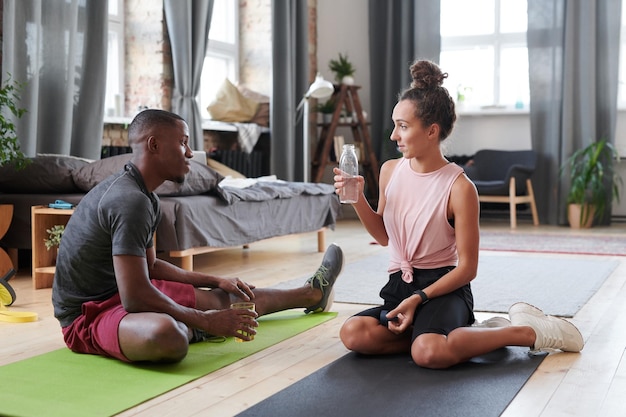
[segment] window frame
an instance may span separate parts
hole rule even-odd
[[[117,89],[113,92],[107,85],[106,92],[107,98],[111,94],[114,96],[113,103],[107,101],[108,105],[113,104],[113,107],[108,106],[105,110],[105,116],[110,117],[124,117],[125,113],[124,105],[125,101],[125,29],[124,0],[109,0],[109,11],[112,4],[116,4],[117,14],[112,14],[108,12],[108,33],[112,32],[116,34],[118,39],[117,52],[117,59],[118,65],[117,69],[119,84]],[[113,113],[111,114],[109,109],[113,109]]]
[[[480,48],[492,48],[493,52],[493,75],[492,85],[493,91],[493,103],[480,103],[476,104],[464,103],[464,110],[467,112],[477,113],[499,111],[509,113],[512,111],[516,113],[520,112],[527,111],[529,105],[527,96],[522,103],[516,102],[517,103],[502,102],[501,79],[501,70],[502,50],[509,48],[527,48],[527,44],[526,31],[522,32],[501,32],[501,23],[500,2],[506,0],[494,0],[494,28],[493,33],[475,35],[441,36],[441,52],[458,51],[467,51]],[[456,87],[447,86],[452,96],[456,99],[457,94]]]
[[[234,31],[234,35],[233,42],[227,42],[214,39],[211,38],[211,31],[209,31],[209,38],[205,58],[209,58],[226,61],[226,63],[229,80],[235,84],[239,82],[239,70],[240,56],[239,51],[240,47],[239,16],[239,3],[235,0],[229,0],[229,4],[232,8],[226,11],[227,16],[218,16],[213,12],[210,20],[217,19],[232,19],[231,23]],[[196,100],[200,108],[201,116],[204,121],[208,121],[212,120],[206,109],[207,105],[212,101],[213,97],[202,97],[203,88],[201,86]],[[215,80],[215,82],[221,84],[222,80]],[[207,68],[203,68],[203,73],[206,69]]]

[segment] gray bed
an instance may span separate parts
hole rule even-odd
[[[272,237],[309,232],[318,232],[318,251],[325,251],[324,230],[335,226],[340,204],[332,186],[328,184],[284,182],[259,182],[242,189],[216,186],[224,177],[205,165],[192,162],[192,169],[184,185],[179,185],[168,182],[156,190],[161,201],[162,219],[157,230],[157,251],[173,258],[180,258],[182,268],[193,269],[193,256],[223,248],[242,246]],[[14,214],[12,224],[0,244],[6,249],[31,249],[31,206],[48,204],[58,198],[76,204],[87,191],[109,175],[120,170],[132,155],[120,155],[91,163],[70,157],[52,156],[34,158],[35,163],[17,176],[8,179],[7,168],[0,169],[0,204],[14,204]]]

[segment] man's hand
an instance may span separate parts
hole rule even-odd
[[[218,284],[218,288],[219,288],[228,293],[236,296],[246,301],[250,301],[254,298],[254,294],[252,290],[255,286],[244,282],[237,278],[222,278]]]
[[[205,315],[206,325],[203,330],[215,336],[238,337],[247,341],[252,340],[256,332],[255,328],[259,326],[256,320],[258,316],[256,312],[246,309],[224,309],[222,310],[209,310],[202,313]],[[237,333],[242,331],[243,334]]]

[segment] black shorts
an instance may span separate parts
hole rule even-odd
[[[451,293],[431,299],[425,304],[419,305],[414,316],[412,334],[412,340],[423,333],[433,333],[446,335],[456,328],[471,325],[475,320],[473,312],[473,298],[470,285],[468,284]],[[413,282],[407,283],[402,280],[402,270],[389,275],[389,282],[380,290],[380,295],[384,302],[382,306],[371,308],[356,314],[356,316],[370,316],[380,320],[381,312],[393,310],[405,299],[411,296],[415,290],[426,288],[455,267],[444,267],[435,269],[420,269],[414,268],[413,275]]]

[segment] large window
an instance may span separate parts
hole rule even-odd
[[[108,41],[107,74],[106,87],[105,110],[105,115],[109,117],[119,117],[123,116],[124,90],[124,12],[122,0],[109,0]]]
[[[214,98],[217,91],[226,77],[235,84],[238,80],[239,57],[238,24],[238,0],[216,0],[214,3],[209,34],[209,42],[202,72],[200,96],[198,98],[201,113],[204,119],[210,117],[206,108]]]
[[[526,44],[527,18],[527,0],[441,0],[441,15],[440,28],[442,44],[440,58],[440,65],[444,72],[448,72],[449,77],[444,84],[451,94],[465,109],[476,110],[490,108],[514,109],[527,108],[529,101],[528,70],[528,56]]]

